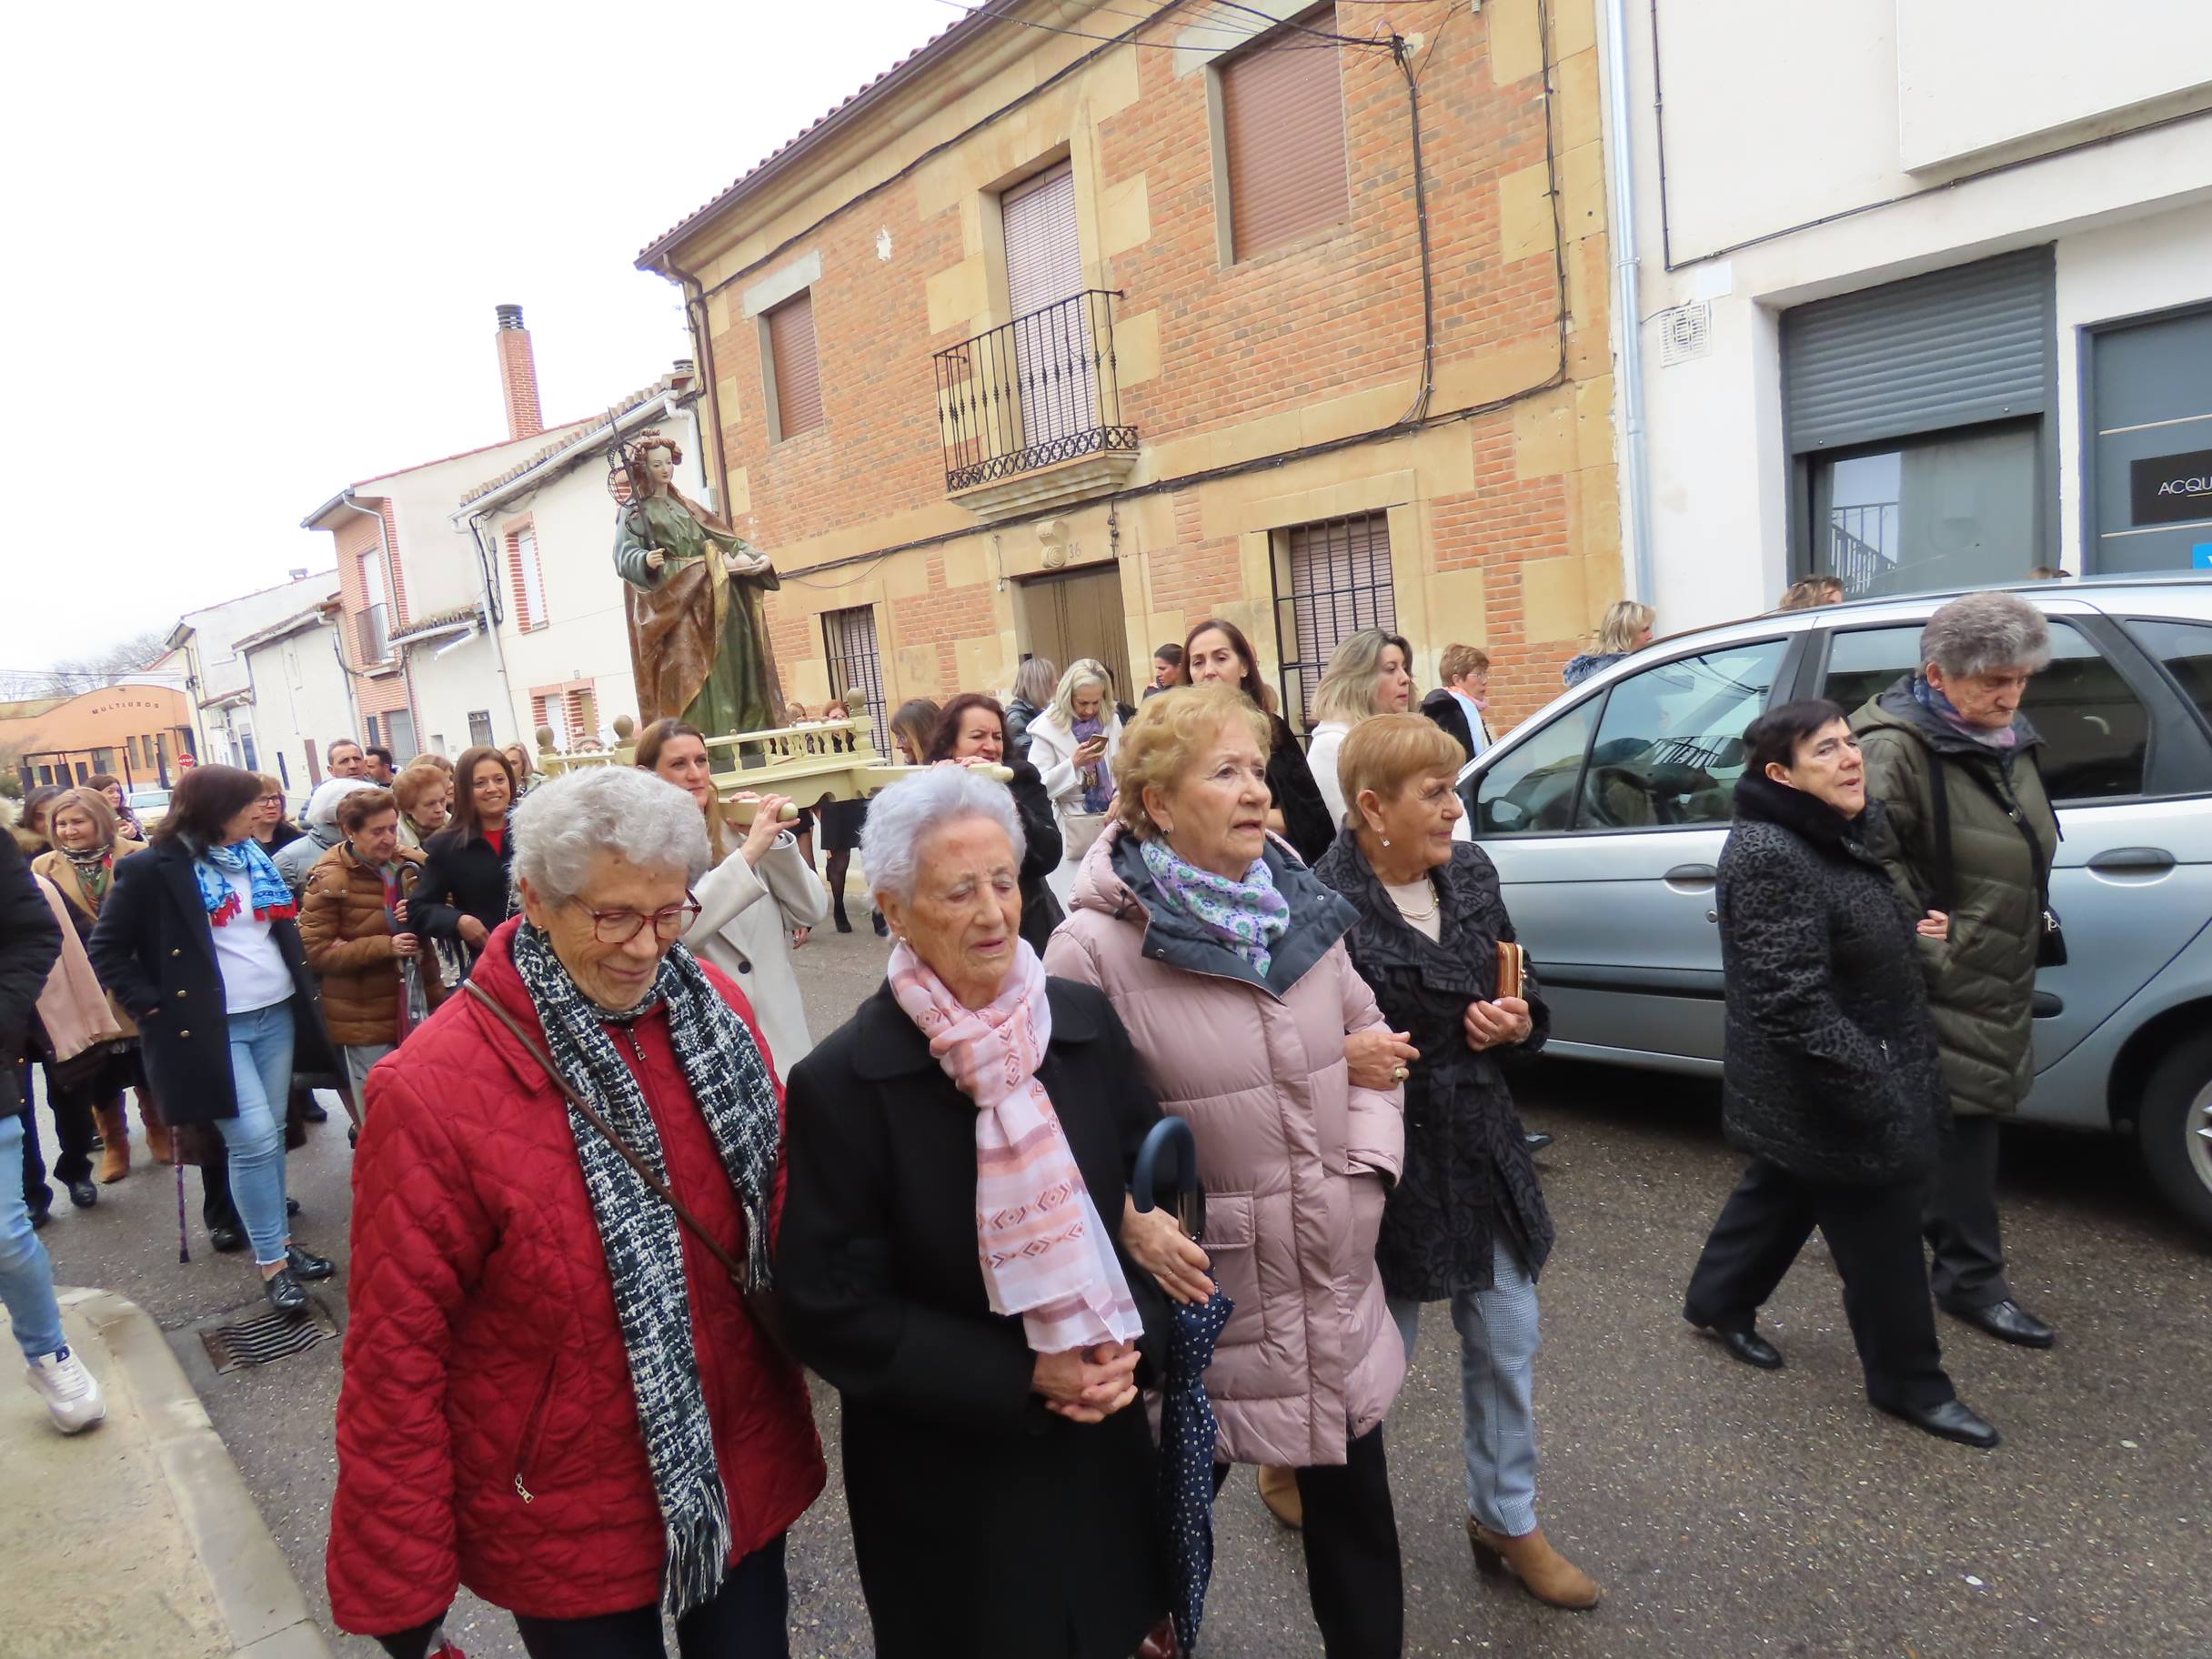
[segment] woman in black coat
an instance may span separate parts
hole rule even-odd
[[[1228,683],[1242,690],[1270,719],[1271,742],[1265,770],[1272,803],[1268,828],[1286,839],[1309,867],[1318,861],[1335,839],[1337,830],[1294,733],[1277,710],[1275,693],[1260,673],[1255,655],[1245,635],[1232,624],[1214,618],[1201,622],[1190,630],[1183,648],[1182,672],[1185,684]]]
[[[299,1281],[327,1278],[333,1264],[291,1242],[286,1208],[284,1109],[293,1071],[337,1071],[285,884],[251,833],[262,788],[254,773],[208,764],[185,774],[148,850],[119,861],[88,946],[92,963],[106,989],[139,1025],[142,1061],[170,1126],[212,1125],[227,1149],[231,1194],[253,1242],[270,1304],[287,1312],[306,1305]]]
[[[1091,1275],[1124,1336],[1051,1351],[1063,1328],[992,1312],[993,1305],[1031,1306],[1010,1292],[1028,1252],[995,1250],[988,1280],[979,1210],[1020,1220],[1037,1208],[990,1201],[979,1144],[1007,1109],[954,1077],[965,1045],[952,1041],[940,1060],[918,1019],[979,1026],[975,1011],[1014,1005],[1017,1034],[1049,1009],[1050,1039],[1032,1072],[1053,1109],[1055,1151],[1071,1155],[1075,1188],[1116,1231],[1136,1151],[1159,1115],[1121,1024],[1102,995],[1046,976],[1017,930],[1011,806],[1001,786],[946,768],[902,781],[872,799],[862,856],[899,940],[885,986],[791,1072],[776,1284],[794,1349],[840,1393],[843,1470],[858,1563],[880,1659],[987,1652],[1039,1659],[1128,1659],[1167,1612],[1167,1592],[1153,1512],[1155,1453],[1136,1388],[1149,1383],[1165,1336],[1166,1306],[1152,1282],[1116,1245]],[[1038,1142],[1026,1141],[1019,1176],[1030,1174]]]
[[[1404,1032],[1418,1055],[1404,1069],[1406,1148],[1402,1174],[1387,1202],[1377,1248],[1378,1267],[1410,1361],[1425,1302],[1445,1302],[1460,1339],[1468,1535],[1479,1567],[1493,1574],[1509,1571],[1538,1601],[1575,1611],[1600,1600],[1598,1585],[1550,1543],[1537,1522],[1533,1378],[1541,1325],[1535,1287],[1555,1234],[1500,1060],[1537,1051],[1548,1036],[1548,1010],[1530,973],[1517,992],[1500,995],[1500,944],[1516,940],[1490,858],[1452,832],[1463,811],[1453,785],[1463,758],[1454,739],[1424,716],[1403,712],[1365,719],[1345,737],[1339,757],[1351,822],[1314,870],[1360,913],[1345,944],[1392,1029]]]
[[[1062,860],[1063,839],[1057,812],[1036,768],[1025,759],[1007,759],[1007,714],[996,699],[977,692],[955,696],[944,708],[924,758],[928,763],[949,760],[1008,766],[1013,775],[1008,784],[1024,832],[1024,849],[1020,870],[1021,935],[1040,955],[1065,914],[1046,880]]]
[[[507,817],[518,793],[511,760],[498,749],[479,745],[465,750],[456,766],[456,798],[449,823],[425,844],[425,862],[409,902],[410,922],[420,932],[463,946],[470,960],[511,911],[511,844]]]
[[[1730,1141],[1753,1157],[1710,1235],[1685,1295],[1684,1317],[1718,1336],[1734,1357],[1766,1370],[1781,1367],[1783,1356],[1755,1331],[1755,1318],[1816,1224],[1829,1242],[1872,1403],[1935,1435],[1985,1449],[1997,1443],[1997,1432],[1959,1401],[1942,1365],[1921,1239],[1921,1206],[1948,1111],[1915,935],[1946,938],[1948,920],[1934,910],[1916,920],[1871,850],[1883,830],[1883,805],[1866,799],[1865,761],[1841,708],[1809,699],[1765,713],[1744,731],[1746,769],[1736,789],[1736,819],[1719,862],[1717,905],[1725,1000],[1724,1123]]]

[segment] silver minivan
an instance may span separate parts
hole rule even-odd
[[[1552,1053],[1664,1070],[1718,1072],[1723,1045],[1722,971],[1713,894],[1749,720],[1772,705],[1819,694],[1852,711],[1915,667],[1920,628],[1951,592],[1869,599],[1714,627],[1659,641],[1567,691],[1468,766],[1460,778],[1472,832],[1497,865],[1511,916],[1540,971],[1553,1011]],[[2016,587],[2052,623],[2054,661],[2032,683],[2023,708],[2046,739],[2039,757],[2064,836],[2052,873],[2052,904],[2065,920],[2069,961],[2038,973],[2035,1011],[2036,1083],[2020,1115],[2034,1121],[2135,1135],[2147,1171],[2165,1196],[2199,1225],[2212,1231],[2212,577],[2135,577]]]

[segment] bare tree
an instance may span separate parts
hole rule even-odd
[[[41,669],[15,669],[0,671],[0,702],[71,696],[106,687],[158,659],[168,649],[163,631],[148,629],[85,655],[56,659],[50,667]]]

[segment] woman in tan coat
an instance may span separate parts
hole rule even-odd
[[[1387,1309],[1375,1254],[1384,1201],[1399,1172],[1404,1141],[1400,1087],[1358,1085],[1389,1036],[1371,990],[1353,970],[1342,941],[1357,913],[1267,833],[1269,721],[1246,698],[1222,686],[1171,690],[1150,700],[1121,738],[1115,815],[1082,863],[1070,915],[1047,949],[1049,972],[1103,989],[1130,1032],[1151,1091],[1194,1130],[1209,1210],[1202,1250],[1181,1237],[1163,1211],[1123,1213],[1123,1247],[1178,1300],[1203,1300],[1209,1270],[1236,1305],[1205,1379],[1222,1430],[1217,1478],[1231,1462],[1282,1465],[1296,1471],[1312,1604],[1329,1659],[1397,1655],[1403,1649],[1403,1582],[1381,1426],[1404,1375],[1403,1344]]]
[[[369,1068],[398,1046],[410,1024],[407,965],[415,964],[424,1012],[443,998],[444,985],[407,918],[408,899],[425,858],[419,850],[399,846],[399,810],[391,791],[371,788],[348,794],[338,805],[338,825],[346,839],[326,851],[307,877],[297,922],[308,966],[321,982],[323,1012],[333,1042],[340,1047],[357,1101],[362,1099]]]
[[[49,880],[63,897],[79,944],[88,940],[118,860],[144,850],[143,842],[122,838],[116,815],[106,793],[88,788],[65,791],[50,803],[47,823],[53,849],[32,862],[33,872]],[[90,1095],[90,1111],[105,1143],[97,1179],[107,1185],[124,1179],[130,1168],[128,1130],[121,1096],[126,1086],[135,1091],[149,1151],[158,1164],[172,1161],[170,1139],[145,1082],[136,1044],[137,1028],[124,1010],[108,999],[116,1029],[132,1046],[96,1074],[87,1076],[74,1092]]]

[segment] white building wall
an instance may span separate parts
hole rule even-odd
[[[258,769],[283,777],[291,797],[309,794],[330,741],[356,733],[346,676],[335,655],[336,626],[324,622],[254,648],[243,654],[253,696],[252,704],[234,716],[233,729],[251,725]],[[307,744],[313,742],[318,769],[309,769]],[[242,753],[233,762],[243,764]]]
[[[2045,0],[2025,0],[1996,25],[1966,0],[1834,0],[1821,7],[1775,6],[1762,0],[1627,0],[1629,157],[1635,194],[1655,591],[1663,633],[1766,609],[1789,578],[1790,481],[1783,424],[1780,317],[1791,306],[2028,246],[2057,244],[2059,518],[2065,563],[2080,568],[2080,429],[2077,327],[2211,297],[2212,114],[2212,50],[2200,0],[2138,0],[2123,23]],[[1661,312],[1700,299],[1711,303],[1710,349],[1703,358],[1661,367]],[[1664,94],[1665,203],[1654,107],[1653,10],[1657,5]],[[2001,64],[1962,49],[1952,37],[1978,16],[1980,33],[2002,35]]]
[[[205,707],[210,700],[247,688],[247,668],[234,643],[300,613],[328,594],[336,585],[335,570],[326,570],[188,612],[179,618],[179,626],[192,630],[183,651],[185,671],[199,683],[187,689],[193,700],[201,755],[214,761],[221,759],[216,750],[228,747],[224,713]]]

